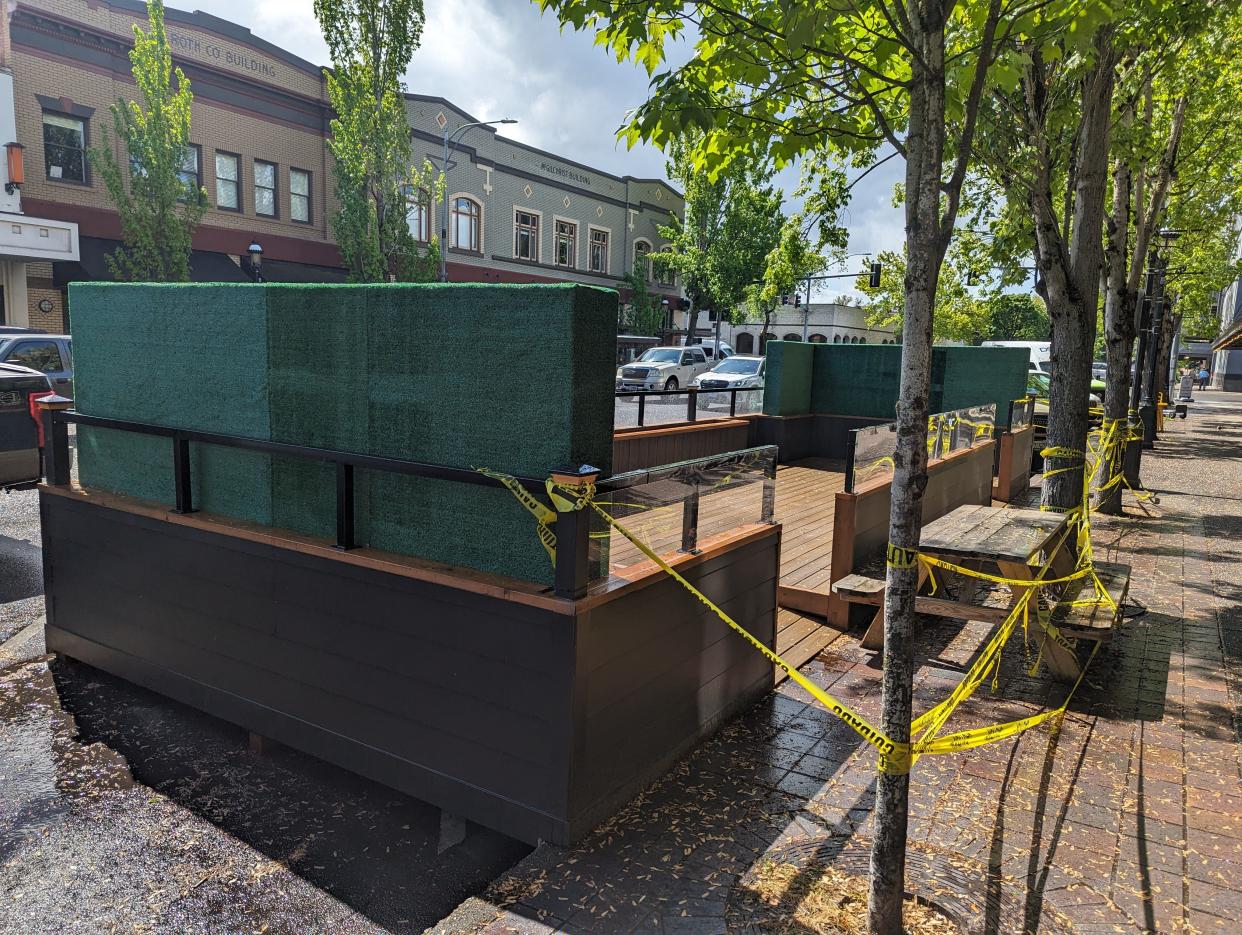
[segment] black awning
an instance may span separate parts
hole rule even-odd
[[[79,240],[79,261],[53,262],[53,278],[55,287],[63,290],[70,282],[113,281],[114,277],[107,259],[120,245],[119,240],[82,236]],[[228,255],[216,252],[193,250],[190,257],[190,279],[194,282],[249,282],[253,280]]]
[[[249,282],[253,281],[230,256],[221,253],[193,250],[190,257],[190,279],[194,282]]]
[[[348,283],[349,270],[341,268],[277,260],[263,259],[260,269],[263,281],[278,283]]]

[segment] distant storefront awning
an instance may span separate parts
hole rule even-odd
[[[114,277],[107,259],[121,244],[116,239],[80,237],[80,260],[73,262],[57,262],[53,264],[53,278],[56,288],[64,289],[71,281],[112,281]],[[208,251],[193,250],[190,257],[191,282],[251,282],[251,278],[226,254]]]
[[[268,259],[264,258],[261,265],[261,275],[264,282],[285,283],[344,283],[348,281],[349,270],[335,267]]]
[[[1229,327],[1212,345],[1212,351],[1238,350],[1242,348],[1242,320],[1239,320]]]

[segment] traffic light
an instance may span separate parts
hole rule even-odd
[[[881,281],[882,263],[873,261],[870,265],[870,277],[869,282],[871,288],[879,288]]]
[[[794,308],[800,308],[802,303],[801,294],[794,294]]]
[[[782,294],[780,297],[780,305],[788,305],[789,303],[790,296],[786,294]]]

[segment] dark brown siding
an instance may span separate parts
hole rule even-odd
[[[575,708],[579,711],[574,740],[575,771],[571,795],[571,823],[574,830],[590,828],[666,770],[683,752],[733,714],[773,688],[773,665],[673,579],[663,575],[642,591],[590,610],[579,619]],[[779,544],[775,533],[691,568],[684,574],[701,591],[769,647],[774,645]]]
[[[728,419],[619,432],[614,435],[613,448],[613,473],[617,474],[740,450],[748,447],[748,421],[738,419]]]
[[[49,647],[528,842],[570,843],[618,809],[698,740],[772,686],[772,666],[672,579],[660,574],[574,606],[548,599],[540,606],[460,587],[242,537],[204,519],[167,520],[58,493],[41,493]],[[772,527],[684,563],[683,574],[768,645],[773,645],[780,527]]]

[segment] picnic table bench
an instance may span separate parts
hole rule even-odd
[[[1069,575],[1075,569],[1075,559],[1069,546],[1056,547],[1068,532],[1066,515],[1044,511],[964,505],[922,528],[919,553],[1017,581],[1031,581],[1041,576],[1053,579]],[[1095,579],[1089,576],[1068,583],[1050,619],[1060,638],[1052,639],[1044,631],[1038,634],[1044,658],[1056,678],[1075,680],[1082,670],[1077,657],[1077,640],[1107,642],[1120,618],[1120,611],[1105,602],[1074,606],[1074,602],[1095,597]],[[833,591],[849,602],[878,608],[863,638],[863,647],[880,650],[883,644],[884,570],[880,564],[878,574],[854,573],[833,583]],[[990,606],[971,601],[919,594],[915,599],[915,611],[931,615],[999,623],[1003,622],[1026,589],[1015,586],[1009,607]],[[1130,566],[1096,561],[1094,575],[1119,609],[1129,589]],[[920,563],[920,590],[928,577],[926,566]]]

